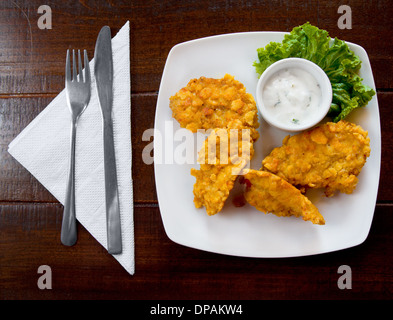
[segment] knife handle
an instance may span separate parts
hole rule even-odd
[[[104,160],[105,182],[106,211],[107,233],[107,238],[108,252],[111,254],[118,254],[122,252],[121,226],[120,215],[118,190],[114,143],[112,119],[106,119],[103,123]]]

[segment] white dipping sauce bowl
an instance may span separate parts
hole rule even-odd
[[[287,58],[278,61],[269,66],[262,74],[257,84],[256,95],[258,109],[264,119],[271,125],[285,131],[294,132],[306,130],[318,124],[328,114],[332,100],[332,89],[330,81],[325,72],[316,64],[306,59],[298,58]],[[268,110],[263,101],[263,93],[265,86],[271,77],[281,70],[295,68],[304,70],[313,76],[319,85],[321,90],[321,97],[319,107],[315,114],[308,123],[306,120],[305,123],[301,124],[280,121]]]

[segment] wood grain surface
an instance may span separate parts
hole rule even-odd
[[[232,0],[205,1],[104,0],[54,1],[47,2],[52,11],[52,29],[41,30],[37,24],[40,15],[36,10],[44,3],[40,0],[0,1],[0,300],[43,299],[125,299],[129,300],[152,299],[214,299],[245,300],[280,299],[331,299],[336,300],[375,299],[391,300],[393,296],[393,186],[393,114],[391,110],[393,103],[393,3],[387,0],[377,1],[345,1],[352,9],[352,29],[339,29],[337,25],[339,1],[304,1],[294,0],[272,1]],[[143,164],[141,153],[147,142],[141,140],[143,131],[154,126],[155,109],[162,72],[170,49],[178,43],[202,37],[233,32],[260,31],[287,31],[307,21],[327,30],[331,36],[359,44],[367,51],[373,69],[381,118],[382,142],[382,157],[380,183],[373,223],[368,238],[359,246],[336,252],[308,257],[281,259],[257,259],[226,256],[191,249],[172,242],[165,234],[157,201],[153,165]],[[79,240],[76,246],[70,248],[60,245],[62,206],[30,173],[7,153],[8,145],[48,104],[64,87],[64,69],[65,53],[68,48],[87,48],[89,57],[93,57],[96,37],[102,25],[110,25],[114,36],[126,21],[130,21],[131,59],[132,138],[136,253],[136,273],[131,277],[83,227],[79,226]],[[37,285],[37,270],[40,265],[49,265],[52,269],[53,289],[40,290]],[[352,289],[340,290],[337,285],[339,275],[337,271],[340,265],[350,265],[353,276]]]

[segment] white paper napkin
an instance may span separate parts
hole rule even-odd
[[[43,186],[60,202],[64,204],[70,157],[70,133],[71,123],[70,112],[67,105],[65,89],[9,144],[9,153],[38,179]],[[113,119],[116,161],[118,180],[123,252],[118,255],[113,255],[130,274],[135,274],[134,248],[133,201],[131,138],[131,122],[130,52],[129,39],[129,22],[127,22],[112,40],[114,77],[113,88]],[[91,59],[90,66],[92,83],[90,104],[80,118],[77,126],[76,147],[76,218],[106,249],[107,245],[104,180],[102,126],[102,119],[97,92],[94,74],[94,59]]]

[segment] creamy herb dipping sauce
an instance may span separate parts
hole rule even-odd
[[[299,68],[285,68],[272,75],[265,85],[262,94],[263,101],[268,112],[280,122],[286,124],[290,124],[294,126],[308,123],[314,119],[318,114],[318,108],[320,108],[321,99],[322,95],[320,85],[310,73]]]

